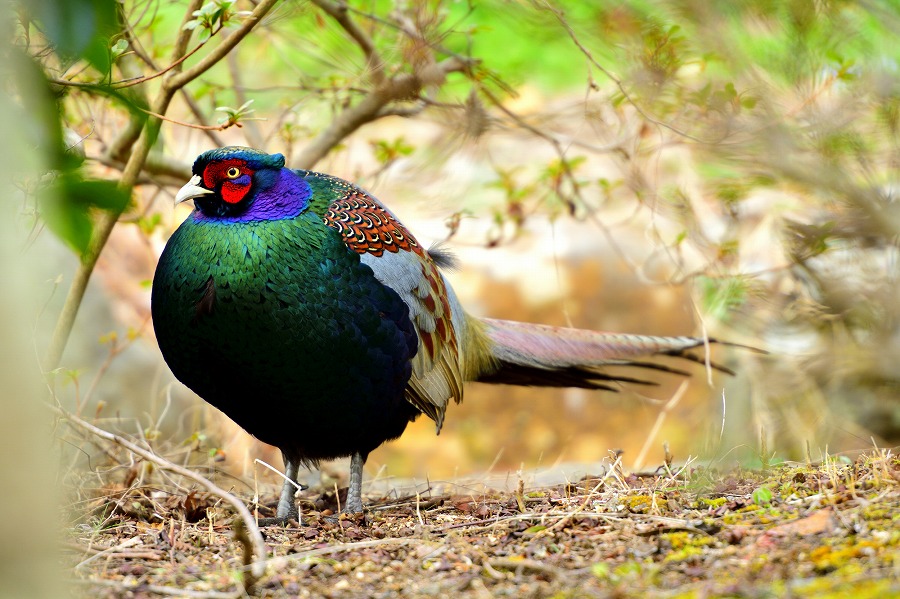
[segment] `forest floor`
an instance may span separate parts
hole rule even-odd
[[[643,474],[623,472],[616,464],[595,476],[564,485],[462,494],[427,493],[389,500],[368,495],[366,516],[335,519],[337,503],[334,493],[303,493],[301,521],[262,529],[268,552],[265,574],[257,580],[246,578],[244,546],[236,536],[234,515],[216,496],[153,485],[103,484],[71,506],[63,557],[77,595],[97,597],[411,597],[855,597],[900,597],[900,460],[891,450],[873,450],[853,458],[842,456],[817,464],[784,463],[760,469],[723,472],[692,466]],[[260,517],[271,516],[274,494],[254,505],[251,497],[242,497]]]

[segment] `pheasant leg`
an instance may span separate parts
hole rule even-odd
[[[299,470],[299,464],[296,462],[292,462],[285,458],[285,476],[290,480],[285,480],[280,497],[277,509],[276,516],[276,520],[285,520],[298,517],[298,511],[296,507],[294,499],[297,488],[296,481]]]
[[[350,480],[346,504],[344,511],[351,514],[363,512],[362,493],[363,466],[366,458],[357,452],[351,455],[350,474]]]

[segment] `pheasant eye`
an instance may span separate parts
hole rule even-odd
[[[233,179],[237,178],[240,174],[240,170],[236,167],[230,167],[226,172],[226,176],[231,179]]]

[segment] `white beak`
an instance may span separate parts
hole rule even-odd
[[[176,204],[207,194],[215,193],[213,191],[202,187],[200,187],[201,179],[198,175],[194,175],[177,193],[175,199]]]

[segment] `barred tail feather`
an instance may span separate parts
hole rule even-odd
[[[475,380],[488,383],[557,387],[575,387],[617,391],[616,383],[627,383],[656,386],[656,382],[614,372],[606,372],[606,367],[626,367],[664,372],[682,376],[691,376],[689,372],[663,364],[645,360],[655,356],[671,356],[702,364],[708,363],[703,357],[690,353],[690,350],[704,346],[707,340],[691,337],[664,337],[611,333],[491,319],[480,319],[483,331],[489,339],[494,368],[481,373]],[[712,368],[730,374],[734,373],[723,366],[709,362]]]

